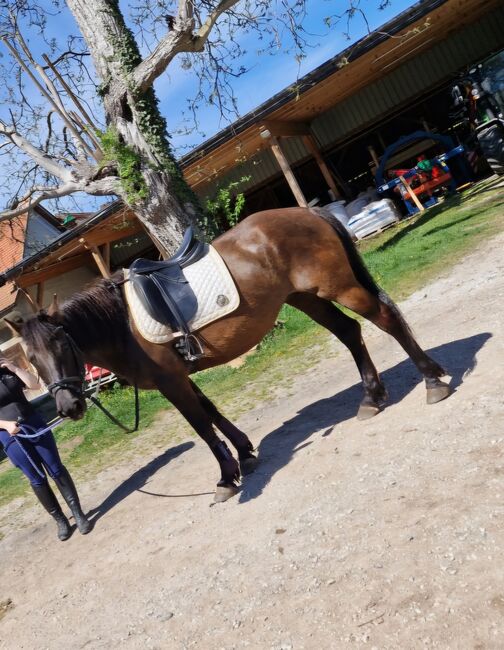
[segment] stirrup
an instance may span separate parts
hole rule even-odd
[[[186,334],[175,343],[175,347],[186,361],[194,361],[204,357],[204,350],[198,338],[193,334]]]

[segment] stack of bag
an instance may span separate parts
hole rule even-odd
[[[393,201],[389,199],[384,199],[378,200],[378,195],[375,189],[370,187],[358,195],[356,199],[345,205],[345,201],[335,201],[323,207],[330,211],[346,228],[352,236],[354,238],[360,239],[380,231],[389,226],[399,221],[401,216]]]

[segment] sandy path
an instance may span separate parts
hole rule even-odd
[[[0,620],[0,649],[63,648],[256,649],[397,648],[504,648],[504,403],[502,398],[504,374],[504,239],[501,234],[446,275],[401,305],[422,344],[451,371],[456,391],[450,400],[428,407],[416,371],[393,341],[372,327],[365,330],[370,351],[390,391],[391,405],[375,419],[362,423],[354,418],[360,395],[356,371],[346,353],[323,362],[297,379],[289,391],[243,416],[238,423],[259,447],[261,466],[245,483],[241,495],[225,504],[209,508],[217,467],[203,444],[190,439],[171,448],[115,466],[81,489],[84,505],[98,512],[96,527],[87,538],[76,534],[65,544],[55,541],[53,526],[37,508],[26,508],[6,519],[0,549],[1,566],[0,601],[11,599],[13,605]]]

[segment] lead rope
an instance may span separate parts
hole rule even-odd
[[[39,437],[49,432],[54,428],[64,423],[65,418],[60,418],[42,430],[36,430],[36,428],[26,424],[19,423],[20,432],[13,437],[29,462],[35,471],[41,478],[45,479],[46,475],[35,463],[22,443],[20,439],[26,439],[31,440]],[[97,392],[93,395],[89,396],[89,400],[95,405],[115,424],[128,434],[138,430],[140,414],[138,386],[136,380],[134,385],[135,405],[135,419],[134,428],[129,428],[124,425],[101,404],[97,397],[99,390],[99,386],[101,382],[101,374]]]
[[[29,462],[35,471],[41,478],[46,479],[46,475],[37,465],[33,460],[19,438],[26,439],[33,439],[43,435],[50,431],[55,427],[63,423],[65,419],[61,418],[51,425],[39,431],[36,430],[36,428],[26,424],[19,423],[18,426],[22,430],[13,437]],[[31,429],[34,433],[30,433]]]

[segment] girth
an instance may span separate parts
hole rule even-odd
[[[205,243],[196,239],[191,226],[185,233],[181,248],[168,260],[159,262],[143,259],[136,259],[129,268],[129,279],[136,293],[141,300],[148,314],[155,320],[170,327],[174,331],[180,331],[184,334],[181,351],[186,359],[193,358],[197,355],[191,348],[191,337],[189,323],[196,314],[198,306],[197,298],[183,273],[183,268],[199,260],[206,254],[208,247]]]

